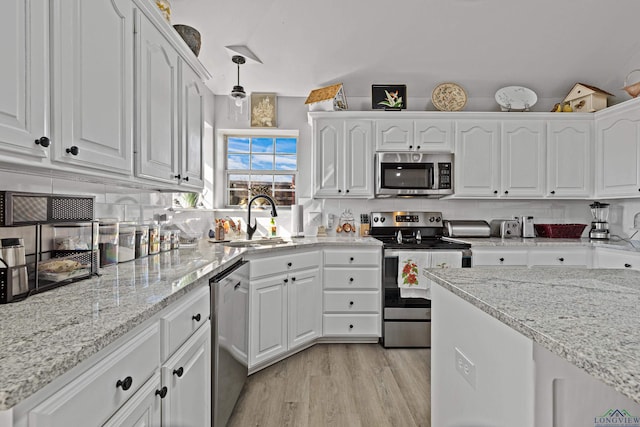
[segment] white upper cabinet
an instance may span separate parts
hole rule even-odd
[[[411,151],[434,152],[451,152],[453,144],[453,120],[427,119],[380,119],[375,121],[376,131],[376,151]]]
[[[315,157],[314,162],[315,169],[314,176],[314,197],[373,197],[373,162],[371,121],[362,120],[322,119],[315,122],[313,132]]]
[[[163,35],[146,16],[140,14],[136,45],[137,83],[137,123],[136,176],[172,183],[178,182],[178,108],[178,54]]]
[[[204,84],[195,71],[181,59],[180,64],[180,154],[180,185],[202,188],[204,184],[203,177],[203,158],[202,154],[203,146],[204,106]]]
[[[49,136],[48,118],[49,109],[48,80],[48,25],[47,2],[42,1],[28,2],[21,0],[3,0],[0,18],[0,56],[3,60],[3,64],[0,68],[0,158],[16,161],[19,155],[29,159],[48,157],[48,141]],[[47,138],[43,144],[36,144],[35,141],[43,137]]]
[[[50,2],[52,18],[52,97],[53,157],[54,161],[130,175],[132,171],[133,54],[133,11],[130,0],[97,1],[90,4],[82,0],[55,0]]]
[[[501,172],[502,182],[501,189],[503,197],[542,197],[545,191],[546,147],[545,121],[519,120],[517,121],[503,121],[502,126],[501,151]]]
[[[461,121],[456,122],[456,137],[454,178],[455,194],[459,196],[496,197],[500,191],[500,159],[499,122],[491,120]]]
[[[585,198],[589,197],[592,191],[593,172],[592,159],[593,146],[592,141],[592,123],[588,121],[564,120],[560,121],[549,121],[547,135],[547,197],[578,197]]]
[[[640,196],[640,114],[640,104],[635,100],[621,108],[617,106],[608,111],[602,112],[596,117],[596,197]]]

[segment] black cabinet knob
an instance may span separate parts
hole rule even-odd
[[[552,190],[550,193],[553,195],[556,193],[555,190]]]
[[[349,329],[353,329],[354,327],[354,325],[350,324],[349,327]]]
[[[416,149],[419,150],[421,149],[421,146],[417,146]]]
[[[350,277],[349,280],[350,283],[354,282],[354,278],[352,277]]]
[[[199,322],[201,319],[201,314],[199,313],[195,314],[197,315],[191,316],[193,317],[191,318],[197,322]]]
[[[184,369],[183,367],[179,367],[178,369],[173,370],[173,374],[180,378],[182,377],[184,373]]]
[[[294,277],[292,277],[291,280],[293,282],[297,279]]]
[[[625,263],[624,266],[625,268],[629,268],[633,266],[632,265],[627,263]]]
[[[166,386],[163,386],[160,390],[156,390],[155,395],[159,395],[161,399],[165,398],[167,394],[168,390]]]
[[[346,193],[349,193],[350,190],[348,189],[347,188]]]
[[[352,302],[351,300],[349,303],[349,306],[353,306],[354,304],[353,300]]]
[[[116,388],[121,387],[123,391],[126,391],[131,388],[133,381],[131,376],[127,376],[124,380],[118,380],[116,384]]]
[[[493,194],[498,194],[498,192],[499,191],[495,190],[494,189]]]
[[[288,283],[288,279],[286,277],[283,281],[284,283]]]
[[[410,144],[409,149],[412,149],[414,147],[411,145]]]
[[[50,139],[44,136],[40,138],[35,140],[35,144],[38,145],[40,145],[45,148],[50,146]]]
[[[505,189],[504,194],[508,194],[509,192],[510,191],[506,190]]]
[[[341,193],[343,191],[340,189],[338,189],[338,193]]]
[[[500,257],[502,258],[499,258],[500,263],[501,262],[504,262],[504,258]]]
[[[288,267],[292,267],[292,263],[290,262],[288,262],[287,265]]]
[[[354,261],[354,257],[350,257],[350,262],[353,262]]]
[[[185,176],[183,180],[188,182],[189,181],[189,177],[187,175],[186,178]]]
[[[172,176],[176,179],[180,180],[181,178],[181,174],[176,175]]]
[[[76,146],[71,146],[71,147],[66,149],[66,153],[71,154],[75,156],[78,155],[79,151],[79,148]]]
[[[562,257],[561,257],[557,259],[561,262],[564,262],[565,259]]]

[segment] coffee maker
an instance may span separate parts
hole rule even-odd
[[[609,204],[605,203],[595,202],[590,205],[591,212],[593,219],[591,223],[591,229],[589,233],[589,239],[609,239],[609,225],[607,221],[609,213]]]

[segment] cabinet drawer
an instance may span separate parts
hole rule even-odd
[[[53,427],[89,425],[101,425],[119,409],[159,368],[158,348],[160,344],[159,326],[155,323],[136,335],[42,403],[29,413],[29,425]]]
[[[193,291],[193,295],[189,295],[185,297],[185,301],[179,302],[176,308],[167,314],[161,317],[160,321],[162,338],[161,355],[161,360],[164,362],[198,329],[204,324],[209,322],[210,310],[209,286]]]
[[[333,249],[324,251],[324,261],[325,265],[340,266],[381,266],[382,254],[381,249],[369,250],[355,249],[351,248],[349,249]]]
[[[320,251],[311,251],[300,253],[288,253],[283,255],[271,256],[266,258],[250,259],[250,277],[253,279],[259,277],[284,273],[290,271],[308,268],[318,268],[321,264]]]
[[[588,248],[568,248],[567,249],[541,250],[533,250],[530,254],[530,264],[534,266],[589,266]]]
[[[381,307],[380,292],[376,291],[340,292],[342,291],[324,291],[324,312],[368,312],[379,313]]]
[[[381,319],[379,315],[375,314],[325,314],[323,317],[324,336],[380,336]]]
[[[473,250],[472,248],[472,260],[473,266],[527,266],[527,250],[521,250],[497,251]]]
[[[634,253],[626,253],[620,250],[609,250],[601,248],[596,248],[596,262],[597,268],[623,268],[635,270],[640,270],[640,254]]]
[[[325,267],[324,272],[324,289],[380,289],[381,274],[379,268],[345,268]]]

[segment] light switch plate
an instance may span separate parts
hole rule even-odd
[[[476,389],[476,368],[475,364],[456,347],[455,350],[455,363],[456,369],[461,376],[469,383],[474,390]]]

